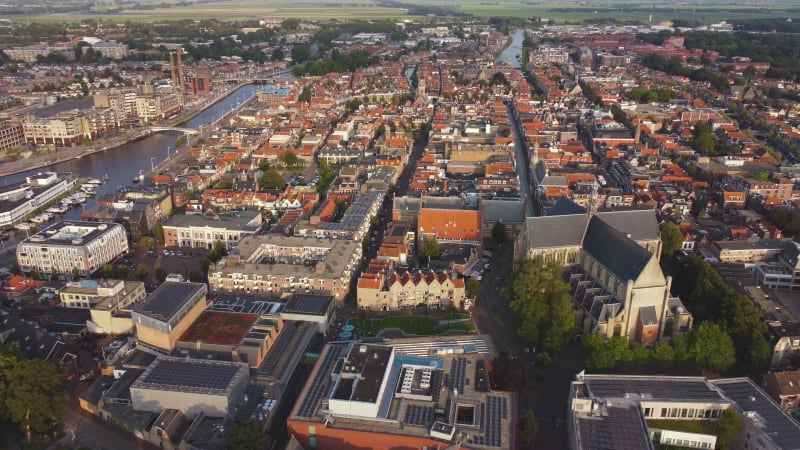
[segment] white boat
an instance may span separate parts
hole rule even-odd
[[[102,181],[99,179],[94,178],[90,178],[83,184],[98,186],[102,184]]]
[[[51,207],[46,210],[47,213],[54,214],[62,214],[66,212],[69,208],[62,203],[63,204],[56,205]]]
[[[29,219],[32,222],[36,224],[40,224],[46,222],[52,217],[48,214],[44,213],[33,217]]]
[[[28,231],[36,227],[35,226],[35,225],[29,222],[24,222],[19,224],[18,224],[13,228],[23,231]]]

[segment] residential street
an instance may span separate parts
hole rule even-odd
[[[519,414],[532,406],[539,425],[537,436],[534,442],[519,448],[552,449],[567,448],[568,441],[566,424],[567,410],[567,400],[570,382],[581,369],[582,354],[580,344],[570,343],[559,355],[550,355],[553,363],[546,369],[535,368],[533,364],[534,359],[533,348],[531,353],[527,353],[516,331],[520,324],[518,316],[506,306],[499,292],[512,272],[513,242],[505,242],[495,255],[492,267],[484,274],[476,306],[473,310],[473,318],[479,332],[490,335],[498,351],[509,351],[520,358],[525,364],[528,382],[527,389],[519,395]]]

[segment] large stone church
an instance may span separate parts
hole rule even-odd
[[[546,261],[556,261],[564,265],[568,272],[574,303],[579,309],[578,316],[582,333],[598,332],[608,336],[620,335],[647,345],[688,332],[692,325],[692,317],[679,298],[670,295],[671,277],[665,277],[659,264],[661,249],[657,219],[653,210],[629,210],[587,214],[586,210],[567,199],[562,199],[546,216],[528,217],[515,242],[514,254],[515,260],[540,258]]]

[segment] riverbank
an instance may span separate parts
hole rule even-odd
[[[115,138],[104,138],[94,142],[89,146],[80,146],[55,148],[56,157],[50,160],[46,154],[33,157],[24,158],[14,161],[5,161],[0,164],[0,177],[13,175],[19,173],[43,168],[108,150],[112,150],[122,146],[142,139],[151,135],[151,131],[143,129],[129,131],[123,136]],[[229,88],[207,103],[203,103],[200,109],[191,108],[183,114],[169,122],[169,126],[180,126],[226,98],[240,87],[246,83],[240,83]]]

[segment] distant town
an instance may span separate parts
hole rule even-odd
[[[587,20],[579,24],[537,17],[454,17],[417,5],[426,13],[397,20],[322,20],[270,16],[248,20],[96,20],[57,23],[0,21],[0,348],[0,448],[174,449],[183,450],[398,448],[479,449],[800,449],[800,57],[796,40],[800,25],[790,18],[730,20]]]

